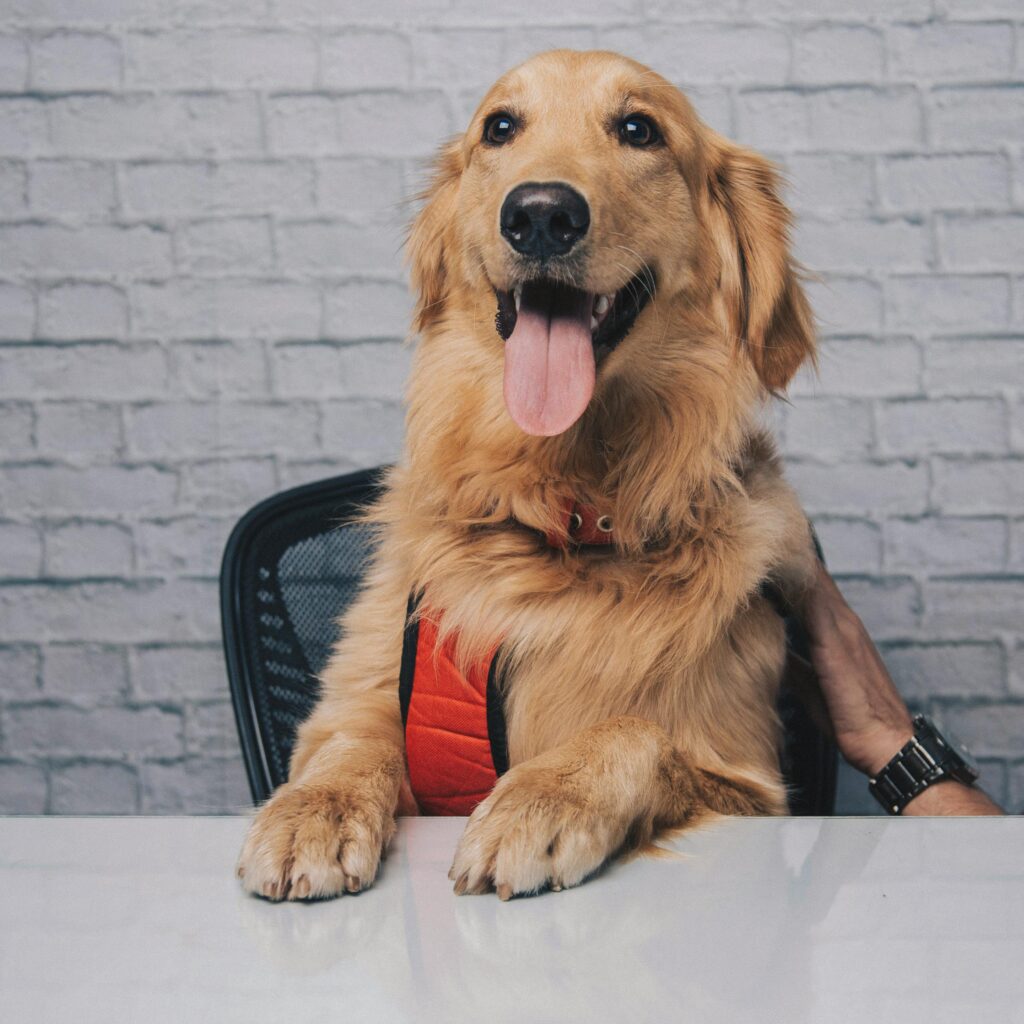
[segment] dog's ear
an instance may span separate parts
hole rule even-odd
[[[720,259],[719,288],[737,338],[745,345],[762,384],[772,393],[784,389],[805,359],[815,360],[814,320],[789,251],[790,214],[780,197],[779,176],[773,164],[756,153],[709,132],[706,169],[710,201],[711,229]]]
[[[417,198],[424,204],[410,227],[406,245],[406,255],[416,300],[413,316],[413,330],[420,333],[431,325],[442,313],[447,292],[447,282],[454,251],[451,237],[456,221],[456,201],[463,164],[460,136],[450,140],[441,147],[435,159],[432,177],[426,189]]]

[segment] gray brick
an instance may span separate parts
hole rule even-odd
[[[3,403],[0,407],[0,436],[3,440],[3,453],[6,458],[19,458],[30,457],[36,454],[34,417],[32,407],[26,403],[19,404]]]
[[[344,340],[392,339],[405,337],[409,329],[411,304],[408,288],[402,283],[378,281],[361,281],[330,288],[325,299],[325,334],[329,337]]]
[[[921,334],[928,333],[974,332],[978,333],[1006,328],[1009,318],[1009,285],[1002,277],[940,274],[893,276],[888,282],[886,296],[886,321],[889,327]]]
[[[137,399],[162,393],[166,372],[163,353],[154,346],[81,345],[70,347],[0,347],[0,394],[15,397],[31,394],[36,397],[61,397],[90,399],[123,398],[127,392]]]
[[[141,647],[132,652],[130,659],[132,688],[134,694],[143,698],[161,701],[174,701],[191,698],[209,698],[226,693],[227,679],[221,646],[204,647],[163,646],[155,647]]]
[[[232,338],[299,338],[319,336],[321,305],[318,289],[308,284],[272,281],[255,283],[228,281],[219,286],[216,293],[218,326],[221,336]]]
[[[998,643],[941,643],[911,644],[883,644],[882,652],[885,663],[902,695],[909,700],[924,701],[934,696],[959,697],[969,694],[976,695],[997,696],[1005,693],[1005,661],[1002,649]]]
[[[949,215],[940,220],[940,252],[945,265],[956,268],[990,268],[1017,269],[1024,263],[1024,214],[1002,215]]]
[[[781,84],[786,80],[790,65],[790,45],[786,32],[774,27],[746,25],[689,25],[685,30],[667,33],[662,26],[652,25],[642,32],[642,45],[633,52],[642,61],[655,67],[670,80],[685,83],[707,83],[732,82],[765,85]]]
[[[273,257],[269,222],[264,218],[238,218],[195,222],[185,225],[177,232],[176,239],[178,265],[187,273],[208,273],[212,272],[241,273],[265,271],[273,263]]]
[[[928,502],[928,475],[925,465],[899,462],[846,464],[841,466],[828,466],[807,462],[791,462],[786,471],[808,511],[814,514],[863,514],[868,513],[919,514],[924,512]]]
[[[32,705],[7,708],[7,718],[11,726],[8,732],[8,745],[14,753],[43,753],[49,755],[103,755],[117,757],[134,754],[153,757],[165,757],[180,754],[182,746],[182,720],[179,714],[151,707],[108,707],[100,714],[69,705]]]
[[[15,219],[22,217],[27,211],[28,207],[27,198],[27,169],[25,164],[13,161],[0,162],[0,215],[6,218]]]
[[[864,456],[872,449],[874,434],[871,407],[866,403],[854,400],[827,398],[802,398],[785,410],[785,443],[783,449],[786,455]]]
[[[41,657],[38,647],[33,644],[21,644],[9,645],[0,645],[0,700],[39,694]],[[0,798],[2,798],[2,787],[0,787]]]
[[[258,501],[270,496],[277,490],[276,470],[272,460],[263,458],[234,458],[229,460],[208,460],[190,463],[184,473],[181,497],[178,507],[184,510],[229,510],[239,515]]]
[[[1024,616],[1024,580],[1012,578],[1000,579],[978,579],[934,580],[926,583],[924,591],[925,624],[928,628],[944,632],[950,636],[983,638],[1007,631],[1017,631]]]
[[[880,572],[882,555],[882,531],[878,525],[867,520],[826,517],[816,517],[813,522],[830,572],[838,574],[874,574]]]
[[[168,350],[170,365],[168,388],[171,393],[198,398],[225,397],[261,397],[268,394],[267,370],[262,345],[250,342],[237,343],[212,341],[208,342],[185,342],[171,346]]]
[[[874,175],[871,159],[861,155],[819,154],[803,154],[788,156],[785,166],[790,183],[786,198],[794,209],[816,212],[833,211],[839,213],[864,212],[874,204]]]
[[[234,519],[209,518],[204,516],[187,516],[168,520],[144,521],[135,526],[138,555],[139,571],[144,574],[167,573],[175,572],[209,574],[217,567],[228,536],[234,524]]]
[[[810,138],[817,146],[848,151],[891,151],[898,148],[915,146],[923,140],[923,120],[919,97],[915,89],[899,87],[881,89],[862,87],[849,87],[824,90],[809,94]]]
[[[892,269],[919,269],[927,265],[929,254],[929,239],[925,224],[903,219],[889,220],[863,219],[835,221],[815,220],[805,217],[798,223],[794,235],[795,253],[802,263],[815,270],[857,271],[865,267]]]
[[[344,402],[327,402],[324,407],[323,444],[325,450],[336,452],[358,465],[371,466],[395,460],[400,449],[403,427],[402,409],[397,405],[365,401],[348,401]]]
[[[1024,459],[936,459],[934,492],[937,506],[945,512],[982,514],[996,512],[1018,512],[1024,505]]]
[[[32,156],[48,154],[51,145],[46,106],[36,98],[2,97],[0,101],[0,156],[10,156],[22,159]]]
[[[42,540],[39,530],[32,524],[0,521],[0,563],[3,567],[3,575],[15,578],[34,578],[41,574],[42,563]]]
[[[124,649],[91,644],[52,644],[43,650],[43,692],[49,696],[88,702],[116,697],[122,697],[128,693],[127,657]]]
[[[227,699],[192,704],[187,707],[185,717],[185,746],[187,755],[226,757],[239,755],[239,742],[231,702]]]
[[[905,25],[892,27],[888,33],[890,74],[900,78],[911,78],[967,80],[974,79],[989,80],[998,79],[1011,73],[1014,43],[1012,26],[1005,24],[964,24],[934,23],[927,25]]]
[[[220,638],[215,580],[169,580],[134,582],[105,581],[56,585],[45,583],[6,584],[0,587],[0,639],[24,642],[45,640],[86,641],[113,644],[167,642],[207,642]]]
[[[909,456],[925,452],[978,452],[999,453],[1006,450],[1008,438],[1008,419],[1004,403],[997,399],[914,399],[887,402],[882,405],[880,440],[882,450],[888,454]]]
[[[858,339],[824,342],[819,347],[819,372],[816,377],[811,370],[803,371],[794,381],[790,391],[795,395],[820,394],[860,397],[916,395],[919,391],[921,375],[921,355],[916,345],[903,341],[876,342]]]
[[[360,155],[427,156],[435,151],[439,141],[450,134],[453,127],[443,93],[429,91],[409,92],[366,92],[338,97],[335,104],[340,150],[346,155]]]
[[[76,218],[110,215],[117,203],[113,165],[104,163],[80,160],[36,160],[29,165],[29,201],[33,213]]]
[[[317,191],[317,205],[324,211],[343,214],[354,219],[361,217],[383,214],[394,217],[407,217],[409,212],[403,205],[407,197],[400,164],[395,161],[364,159],[324,159],[316,163]]]
[[[933,90],[931,102],[930,123],[935,144],[959,149],[976,146],[1001,147],[1007,138],[1020,137],[1024,130],[1024,88],[996,87],[952,87]]]
[[[48,463],[9,465],[0,470],[0,487],[8,496],[7,505],[13,511],[31,511],[48,514],[56,512],[83,513],[108,512],[112,514],[163,510],[173,503],[177,486],[177,474],[154,466],[94,466],[86,469]]]
[[[246,454],[262,454],[293,446],[306,450],[318,448],[318,415],[313,405],[299,406],[293,403],[179,403],[164,402],[131,409],[128,427],[129,450],[139,456],[172,458],[184,454],[204,455],[225,453]]]
[[[878,30],[865,26],[841,25],[813,26],[798,33],[794,42],[793,77],[798,81],[819,84],[854,83],[876,80],[882,78],[884,58],[883,37]]]
[[[277,252],[284,265],[317,274],[336,275],[359,273],[397,274],[401,266],[401,228],[376,224],[364,225],[319,220],[317,221],[280,224],[276,230]]]
[[[912,581],[900,578],[840,578],[837,582],[847,601],[861,618],[871,636],[878,640],[903,638],[917,633],[920,614],[920,599],[916,586]]]
[[[820,333],[826,337],[833,335],[868,335],[879,330],[882,323],[882,288],[878,283],[864,278],[823,275],[821,280],[811,279],[805,283],[805,290],[812,305]]]
[[[931,341],[925,347],[925,383],[929,393],[983,394],[997,392],[1004,387],[1024,388],[1024,340],[1010,340],[958,339],[947,341]]]
[[[1010,176],[1006,155],[991,153],[972,154],[902,155],[883,159],[881,174],[881,194],[889,208],[906,212],[917,212],[933,209],[957,209],[975,207],[1000,208],[1007,204],[1010,197]]]
[[[99,283],[72,282],[55,286],[42,291],[39,301],[39,334],[46,339],[63,340],[119,339],[126,336],[128,303],[123,288]]]
[[[137,214],[162,216],[185,213],[194,215],[253,213],[263,214],[275,210],[300,211],[313,206],[313,166],[306,161],[286,160],[282,161],[229,161],[220,163],[173,161],[129,164],[122,171],[122,199],[126,209]]]
[[[52,145],[59,151],[73,157],[124,158],[224,156],[251,156],[262,152],[262,131],[259,108],[253,94],[211,94],[186,95],[153,94],[83,95],[56,99],[49,104]],[[3,136],[0,132],[0,151],[4,151]]]
[[[26,340],[32,337],[34,333],[36,314],[35,299],[31,290],[19,285],[0,282],[0,322],[0,340]],[[0,384],[0,391],[4,390]]]
[[[1016,756],[1024,746],[1024,706],[1002,702],[970,707],[950,707],[944,711],[943,720],[969,748],[975,755]]]
[[[40,454],[78,463],[93,461],[98,457],[115,458],[121,449],[120,415],[116,407],[73,402],[39,404],[37,416],[37,447]]]
[[[584,50],[602,46],[617,48],[599,35],[598,31],[588,26],[551,26],[517,25],[505,30],[505,40],[504,61],[506,66],[513,67],[525,61],[535,54],[559,47]],[[653,0],[646,8],[651,15],[663,19],[682,13],[686,6],[683,2],[663,3]],[[718,10],[724,12],[726,7],[724,3],[719,5]],[[613,27],[612,32],[617,34],[620,30]],[[734,5],[739,1],[731,0]]]
[[[919,573],[926,571],[951,572],[1000,572],[1006,564],[1007,528],[1005,520],[993,518],[943,518],[928,517],[921,519],[892,519],[885,524],[885,564],[891,568]]]
[[[791,90],[775,89],[745,89],[736,96],[736,110],[737,114],[736,133],[739,140],[747,145],[772,151],[798,151],[811,146],[811,112],[807,96]]]
[[[60,814],[122,814],[135,812],[138,806],[138,781],[135,769],[127,764],[115,763],[92,762],[87,764],[76,764],[53,768],[52,775],[51,813]]]
[[[29,61],[29,52],[25,40],[12,35],[0,35],[0,90],[7,92],[20,92],[24,90],[28,81]]]
[[[328,96],[315,94],[270,96],[266,102],[267,132],[268,144],[272,153],[280,155],[298,155],[339,154],[343,149],[339,141],[338,111],[335,100]]]
[[[74,578],[91,577],[117,577],[131,575],[133,566],[133,543],[131,530],[118,523],[88,522],[69,522],[48,528],[46,539],[46,569],[49,576]]]
[[[312,37],[299,33],[220,29],[215,32],[186,32],[180,31],[132,34],[127,37],[126,79],[129,85],[140,89],[179,90],[206,88],[248,89],[253,88],[308,88],[315,84],[317,65],[316,45]]]
[[[238,814],[251,809],[251,800],[240,757],[226,759],[194,758],[166,763],[146,763],[141,767],[142,811],[147,814]]]
[[[349,29],[343,33],[324,35],[319,39],[322,84],[333,89],[361,89],[405,86],[411,82],[413,71],[413,53],[410,41],[402,32],[392,31]],[[432,48],[436,50],[436,39],[441,38],[447,40],[447,35],[425,34],[422,38],[423,56],[428,62]],[[488,34],[492,39],[497,37],[493,32]]]
[[[514,63],[504,56],[506,42],[501,33],[488,29],[469,28],[418,34],[415,39],[415,59],[413,63],[413,73],[418,81],[431,85],[456,86],[478,91],[481,96],[489,88],[495,77],[493,69]]]
[[[99,90],[118,89],[121,81],[121,49],[117,40],[108,36],[90,33],[62,32],[35,38],[32,45],[32,85],[34,89],[45,91]]]
[[[28,24],[45,24],[106,25],[113,22],[129,22],[137,20],[161,19],[168,11],[166,0],[7,0],[4,9],[12,19]]]
[[[795,20],[808,19],[844,18],[850,15],[850,6],[842,0],[819,0],[812,7],[802,0],[759,0],[758,11],[763,16],[778,16]],[[857,16],[864,20],[904,20],[913,21],[927,19],[932,13],[930,0],[861,0],[856,9]]]
[[[45,812],[47,807],[48,784],[45,770],[37,765],[4,761],[0,761],[0,814],[40,814]]]
[[[275,346],[271,354],[271,370],[276,394],[288,397],[331,397],[380,398],[397,401],[402,397],[403,385],[409,371],[410,349],[396,342],[342,345],[305,344]]]
[[[1008,568],[1015,572],[1024,573],[1024,519],[1019,519],[1010,522],[1010,542]]]
[[[31,273],[98,273],[166,276],[172,269],[170,237],[166,232],[144,225],[126,227],[107,225],[86,226],[74,228],[53,224],[34,223],[0,228],[0,271]]]
[[[1024,694],[1024,641],[1018,641],[1010,651],[1009,686],[1011,692],[1019,695]],[[1024,796],[1024,790],[1021,795]]]

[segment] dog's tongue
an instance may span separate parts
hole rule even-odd
[[[505,344],[504,397],[509,414],[521,429],[531,435],[552,436],[564,432],[582,415],[593,394],[595,379],[595,362],[590,328],[593,296],[580,290],[543,283],[524,284],[516,325]]]

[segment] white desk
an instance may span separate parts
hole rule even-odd
[[[765,819],[728,821],[678,840],[679,858],[645,859],[614,867],[576,890],[502,903],[495,897],[454,897],[446,874],[462,819],[403,820],[377,887],[359,896],[311,905],[274,905],[243,895],[232,874],[246,822],[242,819],[0,818],[0,1017],[12,1024],[157,1024],[461,1022],[615,1022],[936,1024],[1024,1022],[1024,820]]]

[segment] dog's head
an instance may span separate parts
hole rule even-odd
[[[709,130],[675,86],[636,62],[605,52],[555,51],[538,56],[503,76],[486,95],[465,133],[443,147],[425,206],[412,227],[409,246],[413,283],[419,294],[414,327],[424,332],[451,313],[451,305],[487,301],[496,312],[496,332],[486,332],[486,343],[504,354],[504,398],[510,417],[528,434],[550,436],[565,432],[587,409],[597,389],[636,370],[638,357],[662,344],[678,330],[702,333],[707,344],[723,346],[770,392],[784,388],[802,361],[813,354],[813,324],[788,251],[788,212],[780,199],[776,173],[768,161]]]

